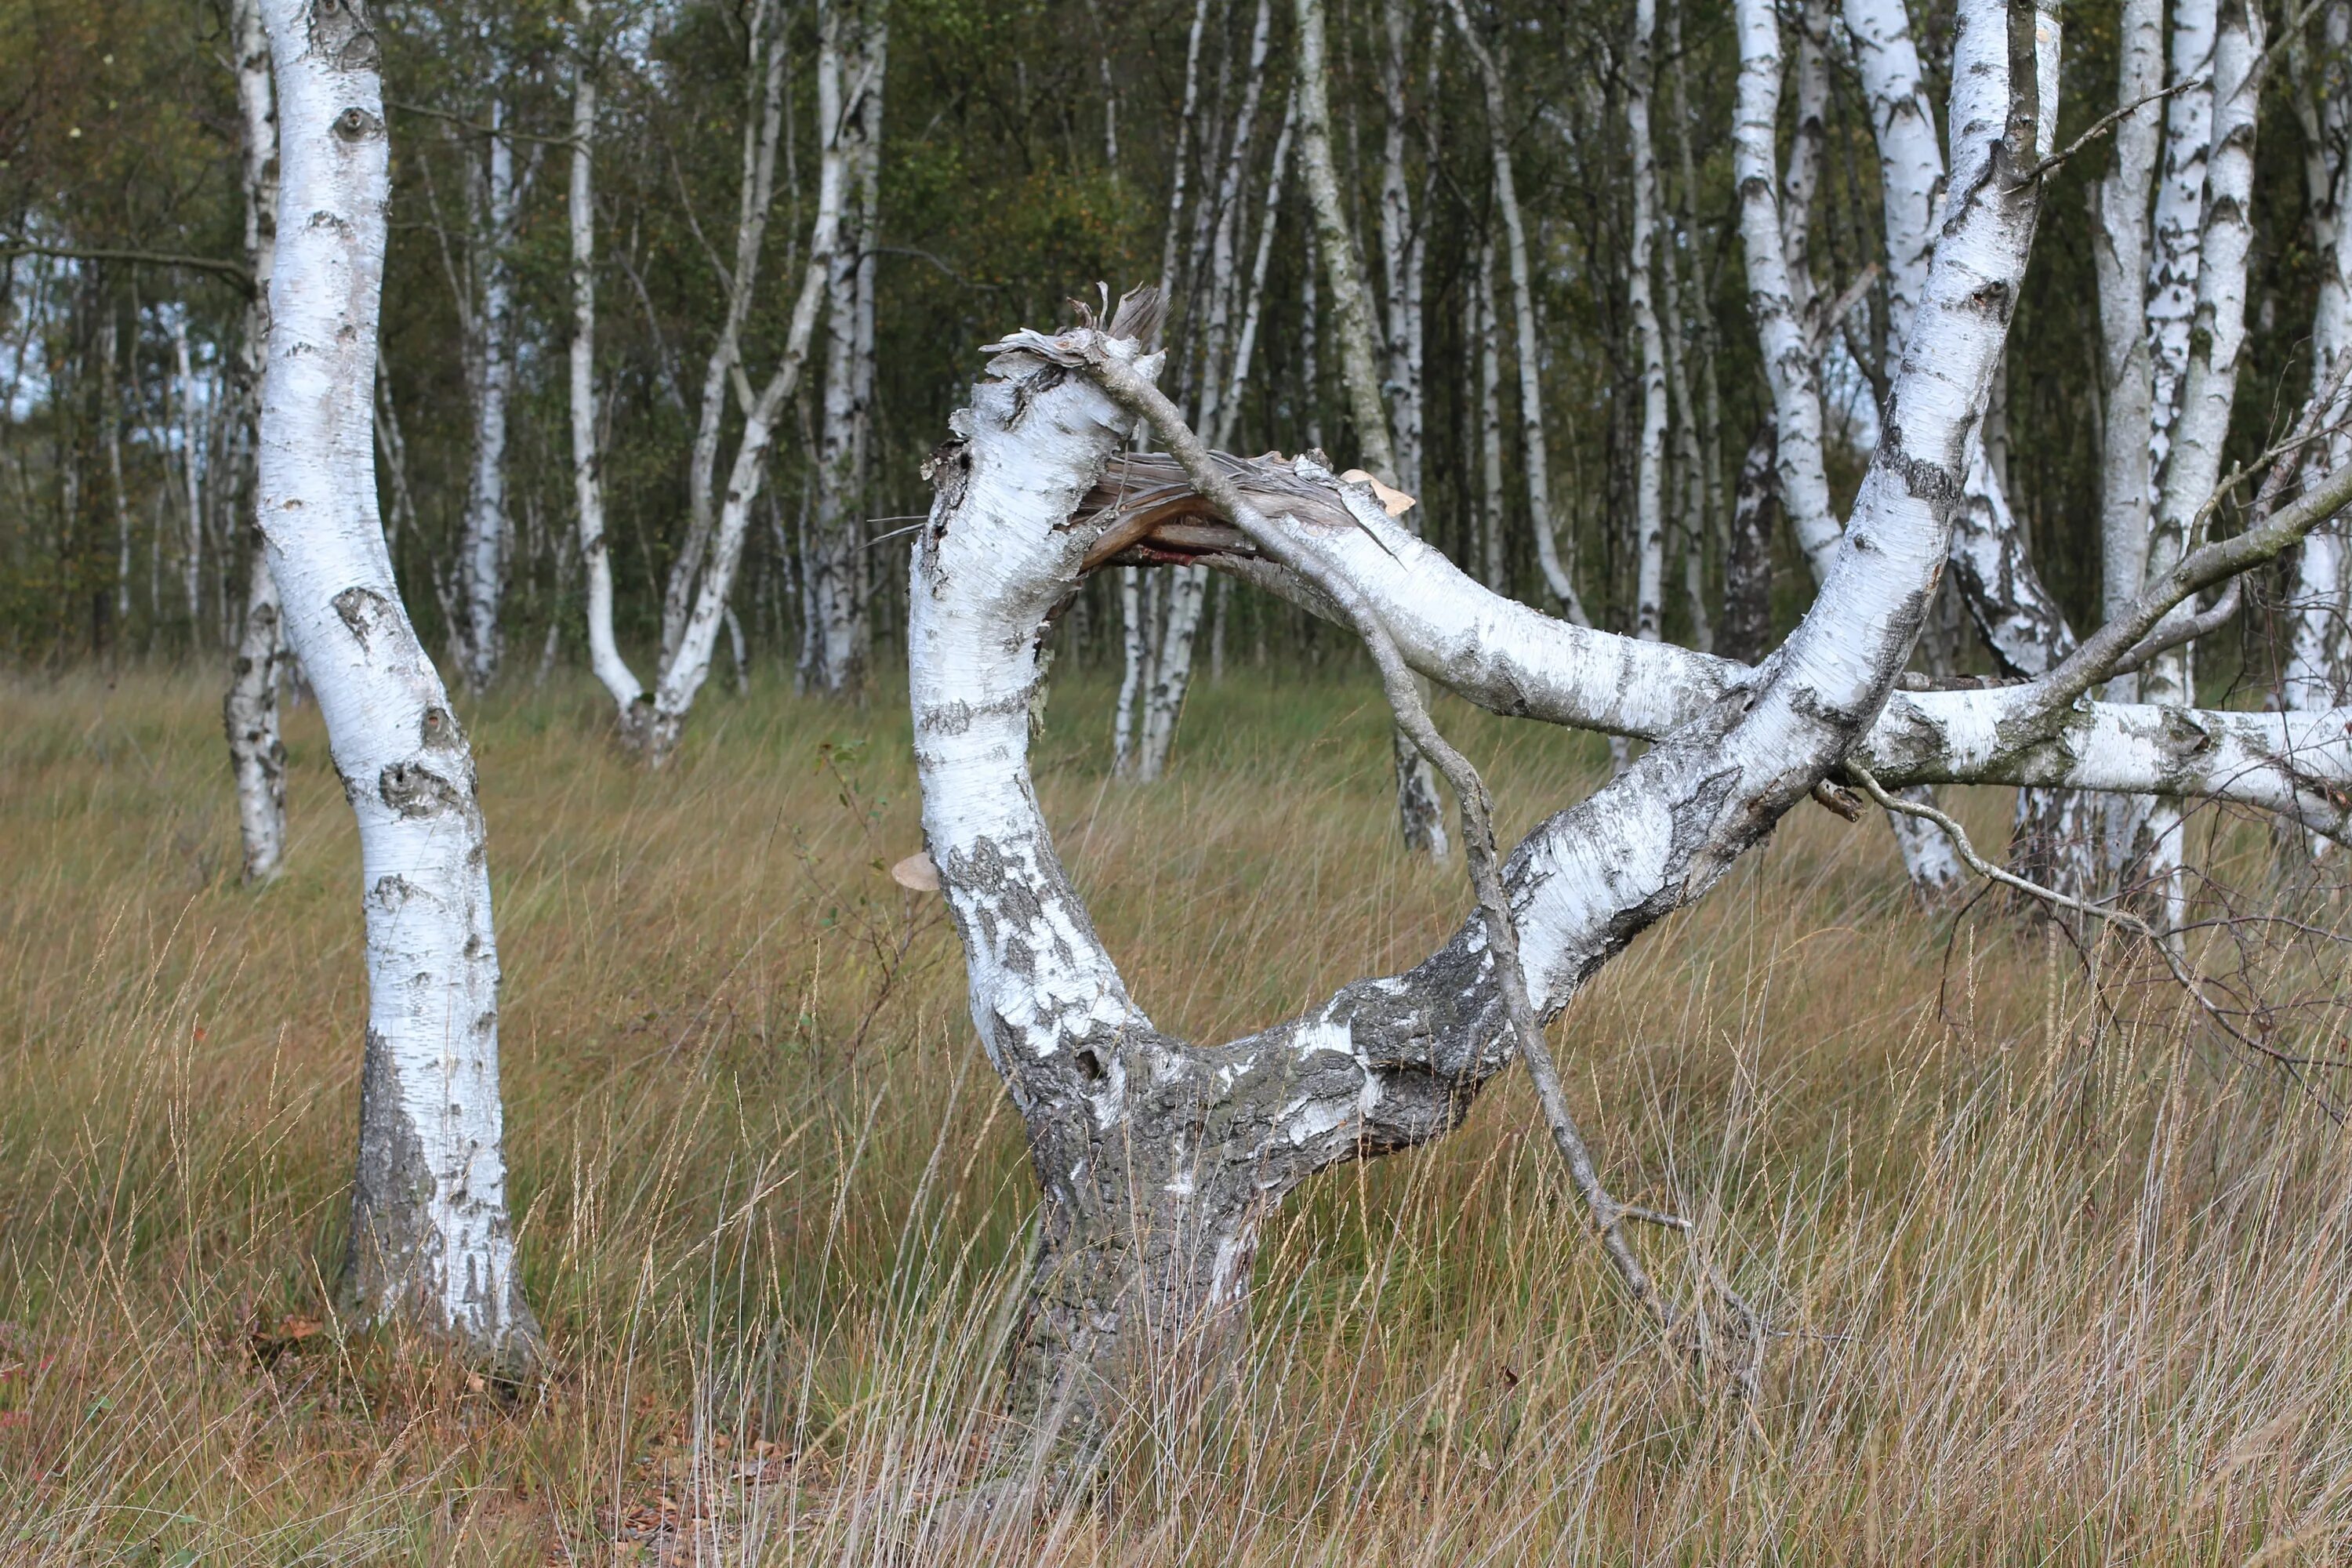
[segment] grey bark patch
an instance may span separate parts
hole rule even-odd
[[[370,890],[369,897],[378,907],[388,911],[399,910],[416,891],[415,885],[394,872],[380,878]]]
[[[307,19],[310,47],[340,71],[373,70],[379,63],[380,50],[362,0],[314,0]]]
[[[401,1315],[430,1297],[429,1263],[436,1239],[426,1211],[436,1184],[422,1141],[402,1107],[396,1074],[386,1041],[372,1027],[367,1033],[362,1079],[359,1152],[352,1193],[352,1230],[344,1272],[343,1295],[370,1321]]]
[[[354,637],[364,648],[369,647],[374,635],[391,617],[391,606],[383,595],[362,586],[352,586],[334,595],[331,603]]]
[[[381,773],[377,791],[383,803],[404,817],[417,818],[464,808],[466,795],[457,784],[415,763],[405,762],[388,764]]]

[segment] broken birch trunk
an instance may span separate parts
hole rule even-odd
[[[1048,626],[1118,516],[1085,505],[1153,393],[1158,299],[1146,292],[1103,327],[1007,338],[930,467],[937,498],[910,563],[909,680],[926,837],[966,951],[972,1019],[1027,1128],[1042,1205],[1034,1273],[1014,1340],[1011,1407],[1040,1440],[1087,1448],[1125,1414],[1143,1417],[1205,1393],[1239,1333],[1259,1226],[1285,1194],[1318,1170],[1440,1137],[1516,1054],[1497,965],[1477,916],[1416,969],[1349,985],[1305,1016],[1223,1047],[1197,1047],[1161,1033],[1134,1002],[1057,858],[1028,773],[1029,716]],[[1531,1003],[1548,1017],[1644,929],[1698,897],[1861,742],[1895,687],[1943,565],[1968,451],[2030,246],[2040,186],[2030,171],[2048,136],[2036,95],[2055,89],[2055,16],[2027,11],[2016,63],[2001,6],[1969,5],[1954,74],[1961,94],[1990,98],[1990,129],[1968,141],[1917,330],[1922,352],[1906,357],[1882,444],[1815,605],[1775,660],[1688,715],[1614,781],[1539,826],[1505,871]],[[1405,541],[1371,494],[1305,460],[1257,468],[1258,492],[1297,498],[1285,517],[1234,488],[1234,461],[1205,455],[1185,430],[1186,478],[1245,507],[1230,558],[1262,581],[1338,587],[1383,623],[1410,607],[1360,595],[1328,552],[1368,533],[1377,549]],[[1534,628],[1455,573],[1486,613],[1476,652],[1502,656]],[[1349,524],[1304,521],[1315,495]]]

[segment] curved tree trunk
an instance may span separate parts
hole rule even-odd
[[[614,626],[614,581],[606,538],[594,384],[596,327],[593,158],[598,119],[596,68],[599,42],[594,37],[592,0],[578,0],[575,14],[573,116],[567,208],[573,324],[568,363],[573,487],[584,584],[584,610],[592,669],[614,701],[624,742],[635,748],[643,744],[649,698],[618,647]]]
[[[1070,591],[1104,513],[1074,516],[1127,434],[1130,414],[1148,413],[1204,495],[1218,495],[1277,573],[1359,531],[1278,525],[1235,490],[1150,386],[1157,298],[1126,302],[1108,329],[1008,338],[932,470],[938,496],[911,562],[910,681],[926,838],[965,950],[973,1022],[1027,1127],[1044,1206],[1036,1271],[1016,1341],[1012,1405],[1045,1438],[1085,1452],[1121,1414],[1150,1415],[1167,1394],[1198,1391],[1238,1325],[1255,1231],[1267,1209],[1314,1171],[1440,1137],[1516,1052],[1497,963],[1480,918],[1415,970],[1349,986],[1306,1016],[1222,1047],[1192,1047],[1158,1031],[1134,1003],[1057,860],[1027,773],[1027,706],[1040,676],[1037,629]],[[1902,409],[1864,485],[1849,542],[1782,658],[1735,703],[1716,702],[1586,801],[1549,819],[1512,857],[1506,873],[1530,1003],[1549,1016],[1645,928],[1697,898],[1840,763],[1883,705],[1908,656],[1946,552],[1950,507],[2030,243],[2039,184],[2015,178],[2048,144],[2037,93],[2055,90],[2055,16],[2045,12],[2016,73],[2022,102],[2011,114],[2011,30],[1999,5],[1971,0],[1957,47],[1958,92],[1993,98],[2009,135],[1973,143],[1920,317],[1935,352],[1908,360],[1895,394]],[[1370,497],[1301,458],[1286,481],[1331,496],[1379,543],[1410,542]]]
[[[262,417],[260,517],[292,644],[316,691],[333,757],[360,827],[369,1004],[346,1295],[368,1320],[408,1321],[504,1370],[525,1368],[538,1356],[538,1333],[520,1290],[507,1205],[498,1059],[498,958],[471,752],[394,584],[377,509],[369,423],[390,191],[376,35],[354,0],[262,0],[278,88],[282,195]]]

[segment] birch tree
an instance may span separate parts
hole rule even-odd
[[[2352,76],[2347,52],[2352,50],[2352,7],[2336,0],[2320,10],[2318,58],[2315,61],[2299,28],[2291,42],[2298,79],[2297,111],[2304,131],[2305,183],[2319,280],[2312,326],[2313,402],[2324,407],[2326,424],[2334,428],[2325,452],[2329,467],[2341,466],[2352,453],[2352,441],[2341,431],[2352,402],[2346,391],[2347,353],[2352,353],[2352,239],[2344,229],[2352,207]],[[2288,659],[2280,684],[2280,704],[2293,710],[2312,710],[2341,706],[2352,694],[2352,550],[2347,550],[2345,522],[2340,519],[2307,537],[2300,552],[2288,610],[2290,624]]]
[[[814,684],[836,695],[862,689],[869,645],[857,511],[862,505],[871,418],[875,207],[887,34],[886,0],[830,0],[828,47],[838,54],[843,99],[835,136],[843,167],[845,212],[839,222],[853,242],[835,244],[824,263],[827,339],[815,470],[815,504],[805,570]]]
[[[248,552],[244,623],[223,711],[239,819],[243,879],[264,883],[278,875],[283,858],[286,826],[285,753],[277,703],[284,644],[278,586],[256,532],[257,548]],[[236,0],[231,17],[240,120],[240,166],[246,261],[254,283],[240,339],[239,405],[248,416],[257,414],[268,328],[268,291],[275,255],[278,191],[277,132],[268,38],[257,0]]]
[[[1735,12],[1740,55],[1735,112],[1734,157],[1740,195],[1740,227],[1754,317],[1772,398],[1777,496],[1818,583],[1823,582],[1842,543],[1843,531],[1832,510],[1823,444],[1820,347],[1829,323],[1807,261],[1811,204],[1818,183],[1827,83],[1822,40],[1827,17],[1820,5],[1809,6],[1799,47],[1797,136],[1781,177],[1777,145],[1782,53],[1779,25],[1769,0],[1743,0]],[[1964,870],[1949,845],[1916,818],[1889,816],[1913,888],[1930,903],[1947,898],[1963,883]],[[1906,345],[1927,269],[1923,257],[1900,341]]]
[[[2261,14],[2240,0],[2181,0],[2173,7],[2172,79],[2185,85],[2210,75],[2210,92],[2192,86],[2172,97],[2168,114],[2166,169],[2156,208],[2157,260],[2149,308],[2155,366],[2152,457],[2158,479],[2144,580],[2170,572],[2199,542],[2222,463],[2244,336],[2244,295],[2252,233],[2250,211],[2262,46]],[[2129,844],[2130,859],[2160,902],[2167,929],[2179,925],[2186,908],[2184,824],[2176,803],[2155,797],[2142,812]],[[2194,700],[2193,643],[2184,642],[2152,658],[2138,674],[2139,695],[2154,702],[2189,702]],[[2180,226],[2200,213],[2193,246]]]
[[[486,689],[499,672],[504,651],[503,600],[507,580],[509,527],[506,490],[508,411],[514,379],[514,280],[511,257],[520,210],[512,139],[506,134],[507,94],[499,83],[488,101],[487,146],[479,170],[468,163],[467,196],[469,281],[461,313],[472,405],[472,459],[459,547],[459,584],[464,618],[463,674],[468,689]]]
[[[391,185],[377,40],[368,11],[352,0],[260,0],[273,62],[280,133],[280,204],[261,421],[259,520],[291,644],[316,689],[336,769],[359,824],[369,1005],[345,1295],[363,1320],[410,1323],[508,1373],[527,1369],[540,1355],[538,1331],[521,1295],[507,1203],[498,1058],[498,956],[472,754],[393,579],[377,507],[370,416]]]
[[[1419,711],[1392,618],[1413,620],[1429,595],[1380,598],[1338,563],[1340,552],[1433,555],[1385,516],[1374,495],[1304,459],[1255,466],[1249,487],[1199,443],[1153,381],[1162,363],[1148,346],[1158,301],[1132,298],[1108,323],[1008,337],[931,468],[937,498],[912,559],[909,658],[925,836],[965,949],[974,1023],[1027,1128],[1044,1203],[1029,1298],[1016,1330],[1013,1406],[1041,1436],[1087,1447],[1120,1411],[1192,1389],[1240,1326],[1257,1234],[1274,1205],[1318,1169],[1432,1141],[1458,1124],[1474,1092],[1522,1054],[1545,1051],[1537,1026],[1652,923],[1695,900],[1849,758],[1887,706],[1946,557],[1952,502],[2028,254],[2054,111],[2057,17],[2028,10],[2018,28],[1992,0],[1966,0],[1955,65],[1955,124],[1970,127],[1912,343],[1895,375],[1887,429],[1816,603],[1777,659],[1685,717],[1620,777],[1537,828],[1449,944],[1415,970],[1349,985],[1303,1016],[1223,1047],[1196,1047],[1160,1032],[1133,1000],[1057,859],[1028,775],[1028,701],[1039,677],[1038,634],[1117,510],[1078,510],[1140,416],[1237,537],[1229,558],[1322,600],[1363,633],[1400,710]],[[1515,633],[1533,622],[1627,659],[1706,657],[1578,628],[1496,599],[1455,572],[1445,584],[1479,610],[1475,655],[1543,664],[1554,683],[1628,703],[1658,695],[1592,681],[1588,667],[1538,654]],[[1632,1213],[1601,1186],[1586,1162],[1577,1183],[1616,1258]],[[1465,793],[1465,837],[1477,846],[1485,800]],[[1312,495],[1349,521],[1339,528],[1302,516]],[[1555,1091],[1546,1110],[1564,1150],[1574,1135]]]
[[[1530,530],[1546,584],[1565,613],[1578,624],[1591,624],[1560,551],[1551,521],[1549,464],[1528,242],[1517,189],[1507,91],[1500,67],[1471,20],[1463,0],[1446,0],[1478,78],[1484,100],[1496,205],[1503,223],[1507,265],[1511,288],[1514,353],[1517,367],[1522,459]]]
[[[867,83],[845,83],[836,9],[821,12],[815,113],[820,155],[816,198],[801,284],[774,369],[755,392],[745,366],[743,341],[773,201],[788,58],[784,20],[775,0],[761,0],[751,16],[746,46],[746,121],[742,134],[738,219],[732,265],[719,267],[727,307],[705,374],[696,437],[688,458],[689,515],[685,540],[665,585],[661,656],[655,686],[647,692],[616,647],[611,626],[611,593],[595,588],[599,563],[606,561],[601,509],[580,486],[578,443],[583,437],[583,399],[593,398],[593,205],[585,142],[575,144],[571,227],[575,327],[573,358],[575,467],[583,554],[590,571],[589,639],[600,678],[615,700],[620,734],[657,766],[674,753],[691,707],[709,673],[778,425],[798,387],[827,288],[830,262],[842,240],[842,213],[851,169],[845,127]],[[722,492],[717,486],[717,468],[731,398],[743,420]],[[575,124],[583,113],[575,82]]]
[[[1665,558],[1664,477],[1668,417],[1665,342],[1653,293],[1653,251],[1659,218],[1657,164],[1649,111],[1655,74],[1653,52],[1657,20],[1655,0],[1635,0],[1633,41],[1627,56],[1626,124],[1632,163],[1632,230],[1628,254],[1629,303],[1640,358],[1643,414],[1636,458],[1634,528],[1636,567],[1634,635],[1654,642],[1663,635]]]
[[[1371,299],[1343,207],[1331,142],[1326,20],[1322,0],[1297,0],[1297,82],[1302,169],[1321,260],[1332,298],[1331,325],[1338,342],[1346,400],[1365,466],[1381,483],[1393,487],[1401,479],[1377,368],[1371,318]],[[1400,829],[1407,848],[1443,858],[1448,848],[1433,769],[1401,731],[1392,735]]]

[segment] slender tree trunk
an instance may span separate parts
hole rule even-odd
[[[1649,112],[1654,76],[1652,54],[1656,26],[1655,0],[1635,0],[1633,44],[1627,58],[1626,121],[1632,160],[1633,226],[1628,252],[1629,303],[1640,357],[1643,414],[1637,450],[1634,518],[1636,552],[1635,635],[1645,640],[1658,641],[1663,634],[1665,553],[1664,478],[1669,408],[1664,335],[1653,296],[1654,242],[1658,223],[1657,170]]]
[[[1750,300],[1773,403],[1778,498],[1818,579],[1833,559],[1842,532],[1832,511],[1822,444],[1822,417],[1817,360],[1801,315],[1810,300],[1810,281],[1790,266],[1778,195],[1777,133],[1782,57],[1778,23],[1769,5],[1743,2],[1736,14],[1741,57],[1733,143]],[[1801,161],[1791,153],[1791,194],[1810,192],[1810,178],[1800,178]]]
[[[280,238],[270,289],[270,345],[262,413],[260,517],[292,644],[311,680],[362,843],[369,1007],[346,1295],[367,1320],[407,1321],[507,1372],[526,1370],[539,1357],[539,1333],[521,1295],[507,1206],[498,1058],[498,957],[473,762],[438,675],[416,637],[394,582],[377,512],[369,427],[390,186],[377,42],[366,12],[350,0],[261,0],[275,66],[281,138]]]
[[[1505,549],[1505,489],[1502,428],[1499,321],[1496,305],[1492,237],[1481,235],[1474,291],[1477,370],[1477,410],[1482,554],[1485,585],[1498,594],[1507,591],[1507,558]]]
[[[2224,0],[2210,37],[2212,97],[2202,232],[2197,253],[2194,309],[2185,333],[2177,332],[2168,315],[2157,323],[2158,482],[2147,568],[2150,582],[2168,573],[2200,542],[2200,511],[2220,481],[2244,335],[2244,296],[2252,233],[2250,213],[2263,23],[2259,11],[2240,0]],[[2161,905],[2167,928],[2178,928],[2186,914],[2184,826],[2177,802],[2153,800],[2138,837],[2145,873]],[[2140,676],[2140,695],[2146,701],[2195,706],[2193,643],[2152,658]],[[2183,63],[2183,44],[2192,52],[2202,45],[2200,0],[2182,0],[2174,11],[2176,79]],[[2177,412],[2165,419],[2167,343],[2184,337],[2189,353],[2179,382]],[[2158,196],[2158,250],[2167,249],[2164,204]],[[2193,613],[2194,605],[2182,605],[2175,616]],[[2170,308],[2166,288],[2154,291]]]
[[[1240,344],[1227,352],[1237,285],[1237,237],[1244,185],[1266,74],[1271,28],[1271,0],[1258,0],[1244,78],[1222,175],[1213,204],[1204,202],[1196,216],[1212,222],[1205,279],[1194,269],[1194,292],[1205,309],[1192,314],[1202,368],[1197,417],[1202,428],[1231,431],[1241,390]],[[1140,682],[1141,725],[1134,775],[1148,783],[1164,775],[1192,673],[1194,651],[1208,592],[1205,567],[1180,566],[1170,569],[1160,588],[1163,613],[1156,628],[1149,679]],[[1255,309],[1255,299],[1241,302],[1246,318]],[[1278,192],[1281,170],[1276,166],[1271,184]]]
[[[1496,205],[1504,224],[1507,259],[1511,285],[1522,447],[1530,529],[1547,585],[1570,619],[1580,626],[1591,625],[1559,547],[1551,519],[1548,444],[1541,384],[1541,360],[1536,328],[1531,268],[1526,228],[1516,189],[1507,97],[1501,69],[1472,23],[1461,0],[1448,0],[1456,26],[1479,75],[1485,101]]]
[[[513,272],[509,251],[514,239],[517,207],[513,145],[503,132],[508,106],[503,87],[488,106],[489,135],[480,225],[468,241],[477,257],[473,324],[478,336],[475,357],[478,369],[473,414],[472,458],[460,550],[460,584],[465,619],[465,683],[470,690],[484,690],[495,678],[503,657],[502,602],[507,580],[510,526],[505,495],[508,407],[513,383]]]
[[[872,380],[864,357],[871,343],[864,307],[867,258],[858,244],[836,245],[825,267],[827,342],[816,466],[810,567],[817,626],[815,680],[821,689],[834,695],[856,694],[864,689],[865,605],[859,591],[859,523],[866,392]],[[887,36],[879,2],[852,9],[853,0],[829,0],[825,14],[844,80],[837,137],[840,158],[858,176],[857,214],[844,220],[862,235],[866,228],[864,174],[868,161],[879,153],[868,139],[878,130],[878,103]]]
[[[202,585],[205,553],[202,471],[196,408],[197,386],[192,361],[185,310],[182,308],[172,314],[172,333],[174,355],[174,419],[185,527],[183,563],[183,587],[190,622],[189,634],[192,647],[200,643],[203,637]]]
[[[1774,425],[1769,418],[1759,427],[1739,471],[1724,565],[1724,599],[1718,650],[1734,660],[1751,665],[1759,662],[1771,647],[1772,526],[1778,501],[1774,479]]]
[[[1821,5],[1809,5],[1800,47],[1798,135],[1789,158],[1782,201],[1774,193],[1781,49],[1778,23],[1769,4],[1743,0],[1736,12],[1741,62],[1738,85],[1734,147],[1750,297],[1773,398],[1778,494],[1819,584],[1836,558],[1843,533],[1832,511],[1823,451],[1819,351],[1822,314],[1806,258],[1811,204],[1818,186],[1826,78],[1821,39],[1827,19]],[[1941,834],[1914,817],[1888,817],[1915,889],[1932,903],[1962,886],[1965,871]],[[1906,309],[1914,312],[1927,280],[1922,257],[1919,276],[1907,285]]]
[[[2313,324],[2314,398],[2334,397],[2329,423],[2340,426],[2352,397],[2336,388],[2352,342],[2352,239],[2344,229],[2352,207],[2352,155],[2347,155],[2347,139],[2352,137],[2352,80],[2347,79],[2347,50],[2352,50],[2352,5],[2335,0],[2322,13],[2322,59],[2316,94],[2306,89],[2306,178],[2319,281]],[[2343,705],[2352,695],[2352,548],[2347,548],[2346,521],[2341,517],[2304,539],[2292,591],[2288,659],[2281,679],[2280,705],[2288,710],[2321,710]],[[2331,467],[2352,461],[2352,440],[2338,430],[2326,443]],[[2306,79],[2313,70],[2298,47],[2295,61]]]
[[[583,605],[592,669],[614,701],[623,741],[633,747],[643,745],[648,695],[618,648],[614,624],[614,580],[606,537],[595,384],[596,308],[594,255],[593,151],[598,125],[597,55],[592,0],[577,0],[574,22],[572,125],[567,207],[573,327],[568,358],[572,473],[579,543],[585,588]]]
[[[279,874],[286,834],[285,753],[277,706],[284,641],[278,588],[260,539],[258,513],[250,516],[257,546],[247,552],[244,625],[224,706],[224,720],[238,808],[244,878],[248,882],[268,881]],[[270,79],[268,41],[258,0],[237,0],[232,10],[241,121],[241,157],[246,258],[257,285],[241,334],[237,399],[241,416],[257,423],[268,329],[268,289],[275,258],[278,192],[277,123]]]
[[[746,418],[751,400],[741,365],[741,335],[751,307],[772,203],[776,156],[782,135],[787,62],[785,27],[775,0],[756,0],[750,18],[746,54],[746,91],[734,255],[721,279],[728,304],[705,371],[696,435],[688,460],[688,514],[687,532],[665,584],[660,662],[666,668],[675,661],[717,524],[719,451],[730,400],[743,405]],[[830,146],[838,127],[820,127],[821,145]]]
[[[2162,86],[2165,65],[2162,0],[2125,0],[2119,24],[2117,107],[2139,104],[2113,132],[2112,163],[2093,194],[2093,236],[2102,334],[2103,450],[2101,471],[2102,621],[2123,615],[2142,590],[2151,511],[2152,376],[2147,310],[2151,219],[2149,215],[2163,107],[2148,100]],[[2110,694],[2127,698],[2137,683],[2126,676]]]
[[[1394,486],[1400,478],[1376,362],[1370,296],[1344,210],[1331,144],[1324,0],[1297,0],[1297,88],[1302,167],[1323,267],[1331,289],[1333,330],[1339,343],[1343,382],[1364,465],[1381,481]],[[1406,848],[1441,859],[1449,852],[1434,774],[1427,760],[1400,731],[1392,735],[1400,829]]]
[[[751,399],[688,614],[657,683],[646,730],[649,758],[658,766],[674,752],[688,713],[709,671],[777,425],[798,384],[827,291],[830,262],[842,241],[842,217],[851,168],[843,133],[847,100],[835,12],[821,16],[815,115],[822,134],[819,185],[806,266],[779,363],[763,387]],[[751,192],[762,210],[772,178],[775,138],[763,131]],[[819,574],[809,567],[813,550],[803,544],[803,574],[814,592]],[[780,68],[771,65],[769,102],[779,101]],[[739,360],[730,354],[727,368],[740,374]],[[738,279],[748,276],[739,247]]]
[[[127,628],[131,607],[131,520],[121,460],[122,407],[117,370],[121,354],[116,301],[105,300],[100,338],[101,424],[109,469],[110,491],[117,538],[117,560],[114,601],[117,638],[121,637]]]

